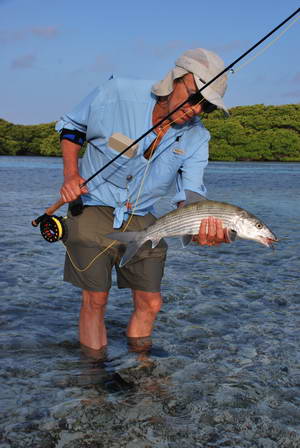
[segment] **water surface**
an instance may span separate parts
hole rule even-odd
[[[77,338],[77,327],[81,291],[62,281],[64,250],[62,243],[48,244],[29,223],[57,199],[62,173],[62,163],[60,158],[0,157],[1,268],[0,275],[1,297],[0,333],[1,361],[1,447],[112,447],[145,448],[238,447],[289,448],[300,447],[299,280],[300,254],[300,164],[283,163],[209,163],[205,180],[210,198],[232,202],[249,210],[266,222],[281,240],[274,252],[253,242],[240,241],[217,248],[201,248],[194,245],[183,250],[178,239],[170,239],[168,257],[163,285],[164,306],[155,325],[153,354],[145,358],[129,352],[124,334],[132,305],[128,292],[113,287],[107,312],[107,323],[110,343],[106,362],[91,362],[80,350]],[[167,198],[156,207],[159,215],[169,207]]]

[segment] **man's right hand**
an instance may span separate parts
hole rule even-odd
[[[61,197],[65,203],[67,203],[76,200],[80,195],[88,193],[88,190],[87,186],[80,188],[80,185],[84,183],[86,179],[82,178],[79,174],[72,174],[74,175],[65,176],[64,182],[62,186],[60,191]]]
[[[198,243],[199,245],[216,246],[220,245],[222,243],[228,243],[232,242],[230,236],[230,232],[227,228],[223,228],[223,225],[221,220],[211,216],[207,218],[202,220],[200,224],[199,231],[198,235],[194,235],[192,240]]]

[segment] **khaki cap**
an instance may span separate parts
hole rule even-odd
[[[196,85],[200,89],[208,82],[221,72],[224,70],[224,62],[216,53],[202,48],[197,48],[188,50],[181,55],[175,62],[175,67],[167,74],[165,78],[152,86],[152,92],[158,96],[168,96],[173,90],[173,81],[178,78],[188,73],[193,73]],[[201,92],[201,93],[206,100],[228,113],[228,111],[222,99],[225,93],[227,85],[227,75],[223,74]]]

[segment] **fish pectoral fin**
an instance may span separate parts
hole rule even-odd
[[[152,247],[153,250],[159,243],[161,239],[161,238],[157,239],[151,239]]]
[[[184,247],[188,246],[192,240],[192,235],[186,234],[187,235],[183,235],[181,238],[183,248]]]

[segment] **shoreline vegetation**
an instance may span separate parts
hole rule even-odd
[[[300,104],[292,104],[277,106],[267,106],[259,104],[250,106],[240,106],[231,108],[229,118],[224,118],[224,114],[219,110],[203,118],[203,123],[211,133],[209,161],[267,161],[290,162],[300,162]],[[55,156],[61,156],[59,144],[59,137],[54,128],[55,122],[35,125],[27,125],[13,124],[0,118],[0,155]]]

